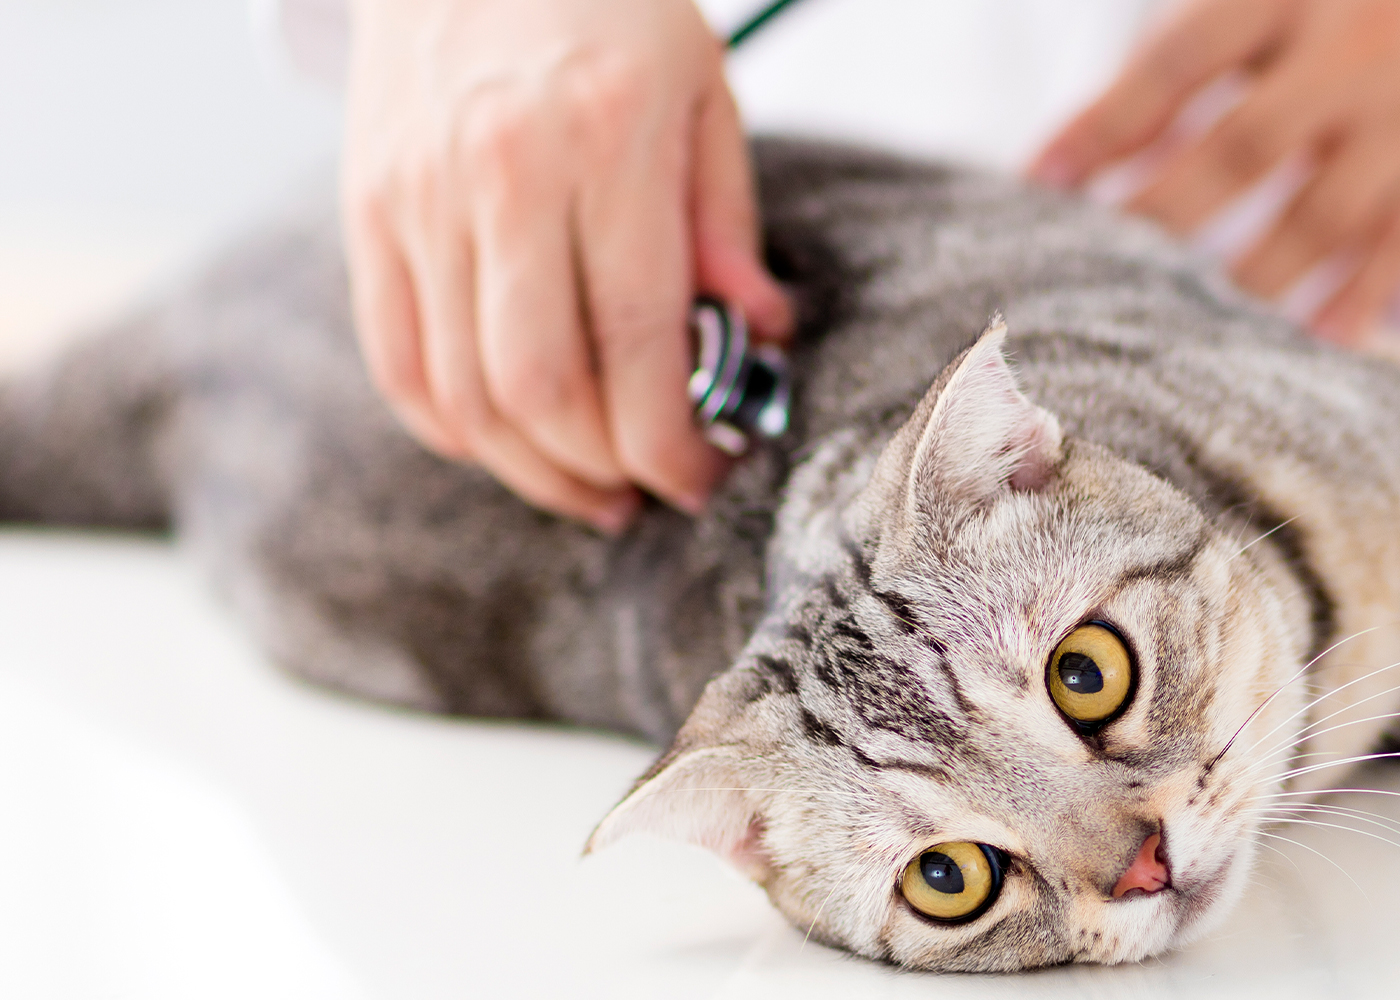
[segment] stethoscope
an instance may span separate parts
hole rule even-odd
[[[746,452],[751,437],[777,438],[788,429],[791,388],[789,367],[784,353],[778,347],[749,345],[746,321],[738,308],[710,297],[700,297],[692,306],[689,323],[697,363],[688,386],[697,421],[708,441],[735,457]],[[727,36],[726,47],[733,51],[795,0],[772,0]]]

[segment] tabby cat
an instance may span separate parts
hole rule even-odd
[[[174,529],[203,559],[272,655],[297,674],[346,692],[435,711],[562,720],[642,734],[671,748],[594,833],[592,849],[641,829],[688,839],[716,850],[758,881],[781,911],[820,941],[912,968],[1002,971],[1070,961],[1135,961],[1205,932],[1242,892],[1271,795],[1321,786],[1383,736],[1400,636],[1400,370],[1318,345],[1260,310],[1149,226],[1004,180],[835,147],[768,141],[756,147],[773,265],[802,305],[791,429],[753,452],[697,520],[654,505],[622,539],[610,540],[525,507],[483,473],[429,456],[398,429],[365,380],[352,336],[332,213],[313,211],[243,245],[188,291],[5,386],[0,394],[0,514],[7,519]]]

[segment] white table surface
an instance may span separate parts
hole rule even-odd
[[[363,705],[310,689],[277,673],[248,641],[182,554],[166,542],[10,529],[0,538],[0,997],[222,998],[657,997],[771,1000],[845,998],[1388,996],[1400,981],[1400,848],[1334,829],[1292,829],[1280,855],[1266,853],[1244,903],[1220,932],[1181,953],[1123,968],[1076,967],[1018,976],[936,976],[901,973],[807,943],[769,908],[762,894],[698,848],[638,838],[584,860],[578,853],[591,827],[651,759],[653,749],[614,737],[547,727],[429,718]],[[1400,799],[1355,795],[1338,799],[1400,822]],[[1400,791],[1400,768],[1377,768],[1361,777],[1377,787]]]

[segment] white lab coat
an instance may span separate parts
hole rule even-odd
[[[1051,131],[1109,80],[1154,10],[1165,0],[798,0],[731,56],[730,78],[748,127],[756,131],[784,131],[848,139],[1004,168],[1016,168]],[[333,82],[342,77],[348,29],[344,0],[255,0],[260,23],[278,38],[290,61],[308,74]],[[726,33],[763,5],[762,0],[698,0],[717,32]]]

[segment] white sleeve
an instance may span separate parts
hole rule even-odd
[[[807,0],[793,5],[729,60],[729,80],[749,128],[823,136],[1015,169],[1051,132],[1109,81],[1149,17],[1180,0],[1076,0],[1074,4],[1037,0]],[[347,0],[253,0],[256,20],[276,60],[305,77],[342,87],[346,70],[350,30]],[[766,5],[766,0],[695,0],[716,32],[728,33]]]
[[[348,0],[251,0],[254,22],[261,44],[280,62],[291,67],[298,75],[340,88],[344,85],[349,41]],[[696,0],[717,31],[727,32],[755,10],[758,0]]]
[[[301,76],[339,89],[343,87],[348,59],[349,33],[348,0],[252,0],[253,21],[261,43],[282,63]]]

